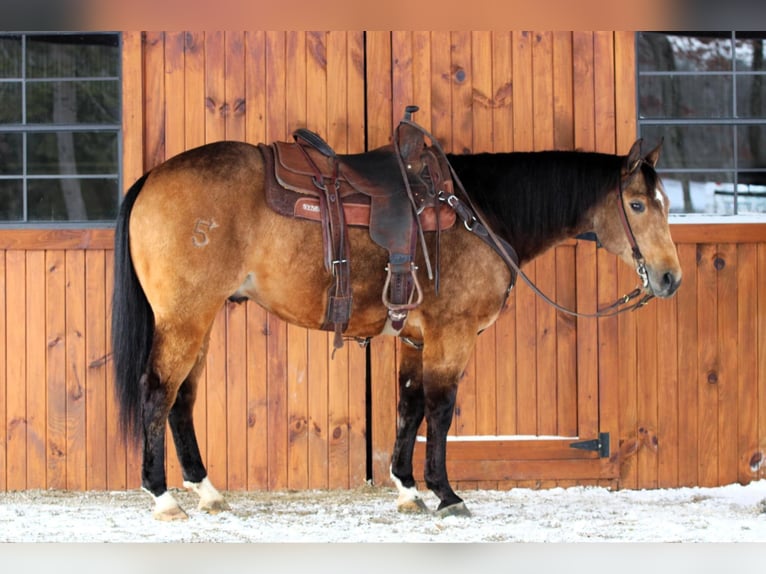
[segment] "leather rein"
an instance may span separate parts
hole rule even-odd
[[[612,317],[624,312],[635,310],[647,304],[654,296],[649,283],[645,261],[629,222],[624,202],[624,184],[621,177],[617,190],[620,219],[630,245],[636,266],[636,271],[643,284],[619,298],[613,303],[593,313],[578,312],[558,304],[540,290],[526,274],[521,270],[514,250],[506,241],[496,235],[473,204],[460,179],[447,159],[446,154],[434,136],[428,130],[405,117],[401,122],[412,126],[419,130],[431,140],[433,146],[443,157],[449,168],[456,187],[461,192],[462,200],[455,194],[444,195],[440,193],[439,199],[446,202],[452,207],[463,222],[467,230],[477,235],[497,252],[511,271],[512,277],[508,293],[514,285],[515,275],[520,276],[536,294],[559,311],[576,317],[587,318]],[[639,299],[628,306],[623,306],[638,298]]]

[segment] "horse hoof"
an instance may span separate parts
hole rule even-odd
[[[397,509],[399,513],[416,514],[429,513],[430,511],[425,503],[422,498],[417,498],[411,499],[401,502],[397,504]]]
[[[176,507],[164,509],[165,510],[156,510],[153,512],[153,516],[156,520],[169,522],[171,521],[188,520],[188,515],[180,506],[176,506]]]
[[[472,515],[470,511],[466,506],[464,502],[460,502],[443,508],[438,509],[436,513],[438,516],[443,518],[448,516],[471,517]]]
[[[204,502],[200,501],[198,509],[209,514],[217,514],[224,511],[230,511],[231,509],[228,503],[223,499],[217,500],[212,500]]]

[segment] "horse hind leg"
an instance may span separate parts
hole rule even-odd
[[[204,336],[195,336],[193,326],[179,324],[175,327],[170,327],[158,320],[147,370],[141,380],[142,390],[143,457],[142,466],[142,488],[151,494],[155,502],[153,517],[164,521],[184,519],[189,517],[167,489],[165,467],[165,429],[172,409],[178,401],[179,391],[199,360],[200,350],[203,346]],[[193,425],[190,416],[185,426],[181,424],[176,431],[185,447],[181,450],[194,478],[194,474],[205,473],[198,450],[187,438],[189,428],[193,437]],[[193,406],[194,384],[189,384],[181,395],[181,402],[173,417],[176,424],[186,405]],[[198,458],[198,466],[190,462]]]
[[[390,475],[398,491],[397,508],[399,512],[412,513],[428,512],[428,508],[418,492],[412,469],[412,457],[418,429],[424,417],[425,400],[422,383],[422,356],[420,350],[406,345],[401,348],[399,376],[399,395],[396,439],[391,460]]]
[[[183,476],[183,486],[197,494],[200,500],[198,506],[199,510],[213,514],[230,509],[223,496],[213,485],[209,479],[200,452],[193,422],[193,410],[199,378],[204,367],[209,333],[199,354],[197,363],[179,389],[176,399],[169,413],[169,422]]]

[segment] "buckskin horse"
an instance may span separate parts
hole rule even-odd
[[[438,514],[471,514],[449,484],[446,468],[446,437],[451,424],[458,385],[479,333],[497,320],[524,264],[568,237],[594,232],[603,247],[635,267],[642,284],[618,303],[641,297],[631,308],[641,307],[652,296],[669,297],[678,289],[682,273],[667,222],[669,202],[655,168],[662,144],[643,156],[639,139],[626,156],[578,151],[445,154],[432,136],[412,122],[409,108],[388,145],[363,154],[338,155],[315,133],[298,129],[293,143],[252,144],[228,141],[207,144],[172,157],[143,175],[125,195],[116,225],[112,339],[116,386],[122,432],[143,447],[142,486],[154,498],[154,518],[165,520],[188,518],[167,487],[164,464],[165,424],[169,421],[186,488],[199,494],[199,509],[215,514],[229,507],[207,476],[195,435],[192,411],[214,317],[227,300],[252,300],[287,322],[308,328],[334,331],[336,349],[347,339],[365,340],[383,333],[401,337],[398,418],[390,469],[400,511],[427,511],[411,471],[417,429],[425,416],[427,423],[425,485],[439,497]]]

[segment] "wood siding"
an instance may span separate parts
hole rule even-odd
[[[685,275],[677,296],[615,319],[575,319],[554,311],[520,282],[499,322],[481,335],[459,391],[448,456],[450,477],[460,488],[600,484],[630,488],[743,483],[765,475],[761,465],[766,447],[766,223],[743,225],[676,225],[673,229]],[[321,133],[338,152],[358,152],[386,144],[407,103],[421,106],[414,119],[433,132],[448,151],[467,152],[582,148],[626,154],[636,134],[634,39],[628,32],[285,32],[143,33],[123,33],[123,176],[126,188],[148,168],[185,149],[222,138],[257,142],[289,139],[292,129],[304,126]],[[112,230],[0,230],[0,475],[0,489],[62,488],[75,490],[136,488],[140,479],[140,458],[117,435],[109,356],[110,301],[112,286]],[[290,326],[250,304],[226,304],[217,318],[195,415],[201,448],[213,482],[225,489],[349,488],[364,482],[369,462],[375,484],[386,484],[395,427],[397,342],[389,338],[374,339],[368,352],[350,343],[332,359],[329,335]],[[588,312],[634,288],[635,273],[589,242],[569,241],[542,256],[525,270],[539,287],[562,303]],[[600,431],[611,433],[612,460],[570,449],[568,437],[595,438]],[[180,471],[169,440],[169,484],[180,485]],[[421,474],[424,450],[418,442],[415,466]]]

